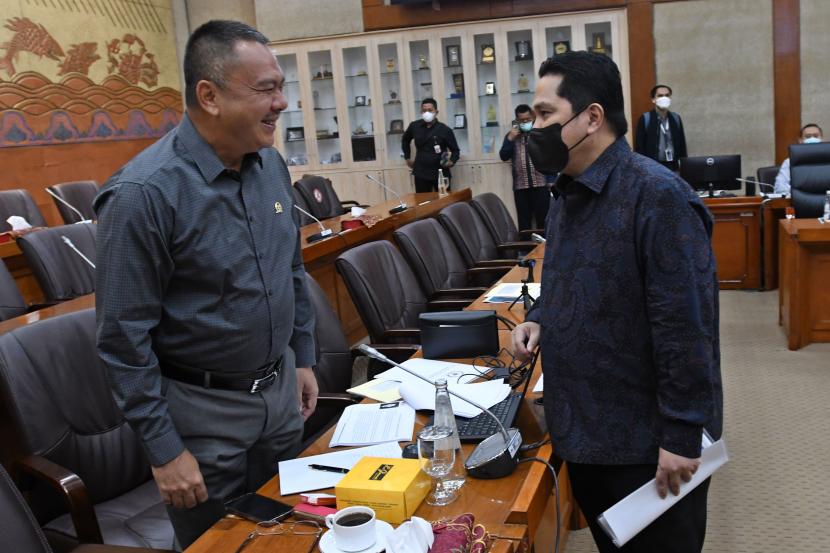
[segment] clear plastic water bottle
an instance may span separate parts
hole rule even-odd
[[[435,413],[433,425],[437,427],[446,427],[451,429],[453,438],[450,443],[455,450],[455,456],[454,465],[452,469],[443,480],[443,485],[454,491],[459,490],[463,485],[466,479],[466,470],[464,466],[464,458],[458,433],[456,422],[452,408],[446,380],[441,379],[436,381],[435,406]]]
[[[825,195],[824,210],[823,217],[824,221],[830,222],[830,190],[828,190]]]

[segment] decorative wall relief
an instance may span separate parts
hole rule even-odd
[[[169,0],[98,0],[94,2],[48,2],[44,0],[0,0],[0,13],[17,14],[0,21],[0,146],[7,147],[137,139],[160,137],[177,124],[182,114],[182,101],[174,37],[166,31],[172,28]]]

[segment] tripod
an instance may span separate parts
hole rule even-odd
[[[520,295],[515,298],[508,308],[510,311],[518,301],[522,300],[525,311],[528,311],[535,302],[535,298],[533,298],[529,292],[528,284],[529,280],[524,278],[522,281],[522,286]],[[530,271],[532,271],[532,267],[530,267]]]

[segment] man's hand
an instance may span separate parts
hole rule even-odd
[[[521,361],[528,360],[531,356],[533,351],[539,343],[540,331],[540,324],[533,322],[525,322],[515,327],[512,333],[513,348],[514,354]]]
[[[454,166],[454,164],[453,162],[448,160],[445,165],[445,168],[450,168]]]
[[[152,473],[160,492],[162,498],[165,504],[172,505],[177,508],[192,508],[208,499],[208,493],[197,461],[188,450],[184,450],[180,455],[162,466],[152,468]]]
[[[513,127],[508,133],[507,137],[509,141],[514,141],[516,137],[520,135],[520,130],[517,128]]]
[[[406,159],[406,163],[409,168],[413,168],[414,166],[414,160],[410,159]]]
[[[700,464],[700,459],[691,459],[677,455],[660,448],[659,453],[658,465],[655,477],[659,496],[664,499],[667,495],[669,489],[675,496],[679,494],[681,481],[685,482],[689,482],[697,470]]]
[[[296,371],[299,403],[301,413],[304,419],[308,419],[313,413],[316,407],[318,395],[319,391],[315,376],[311,368],[307,367],[298,367]]]

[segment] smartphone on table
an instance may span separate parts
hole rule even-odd
[[[254,522],[271,521],[279,521],[291,515],[293,511],[293,507],[275,500],[274,499],[251,492],[226,502],[225,507],[228,512]]]

